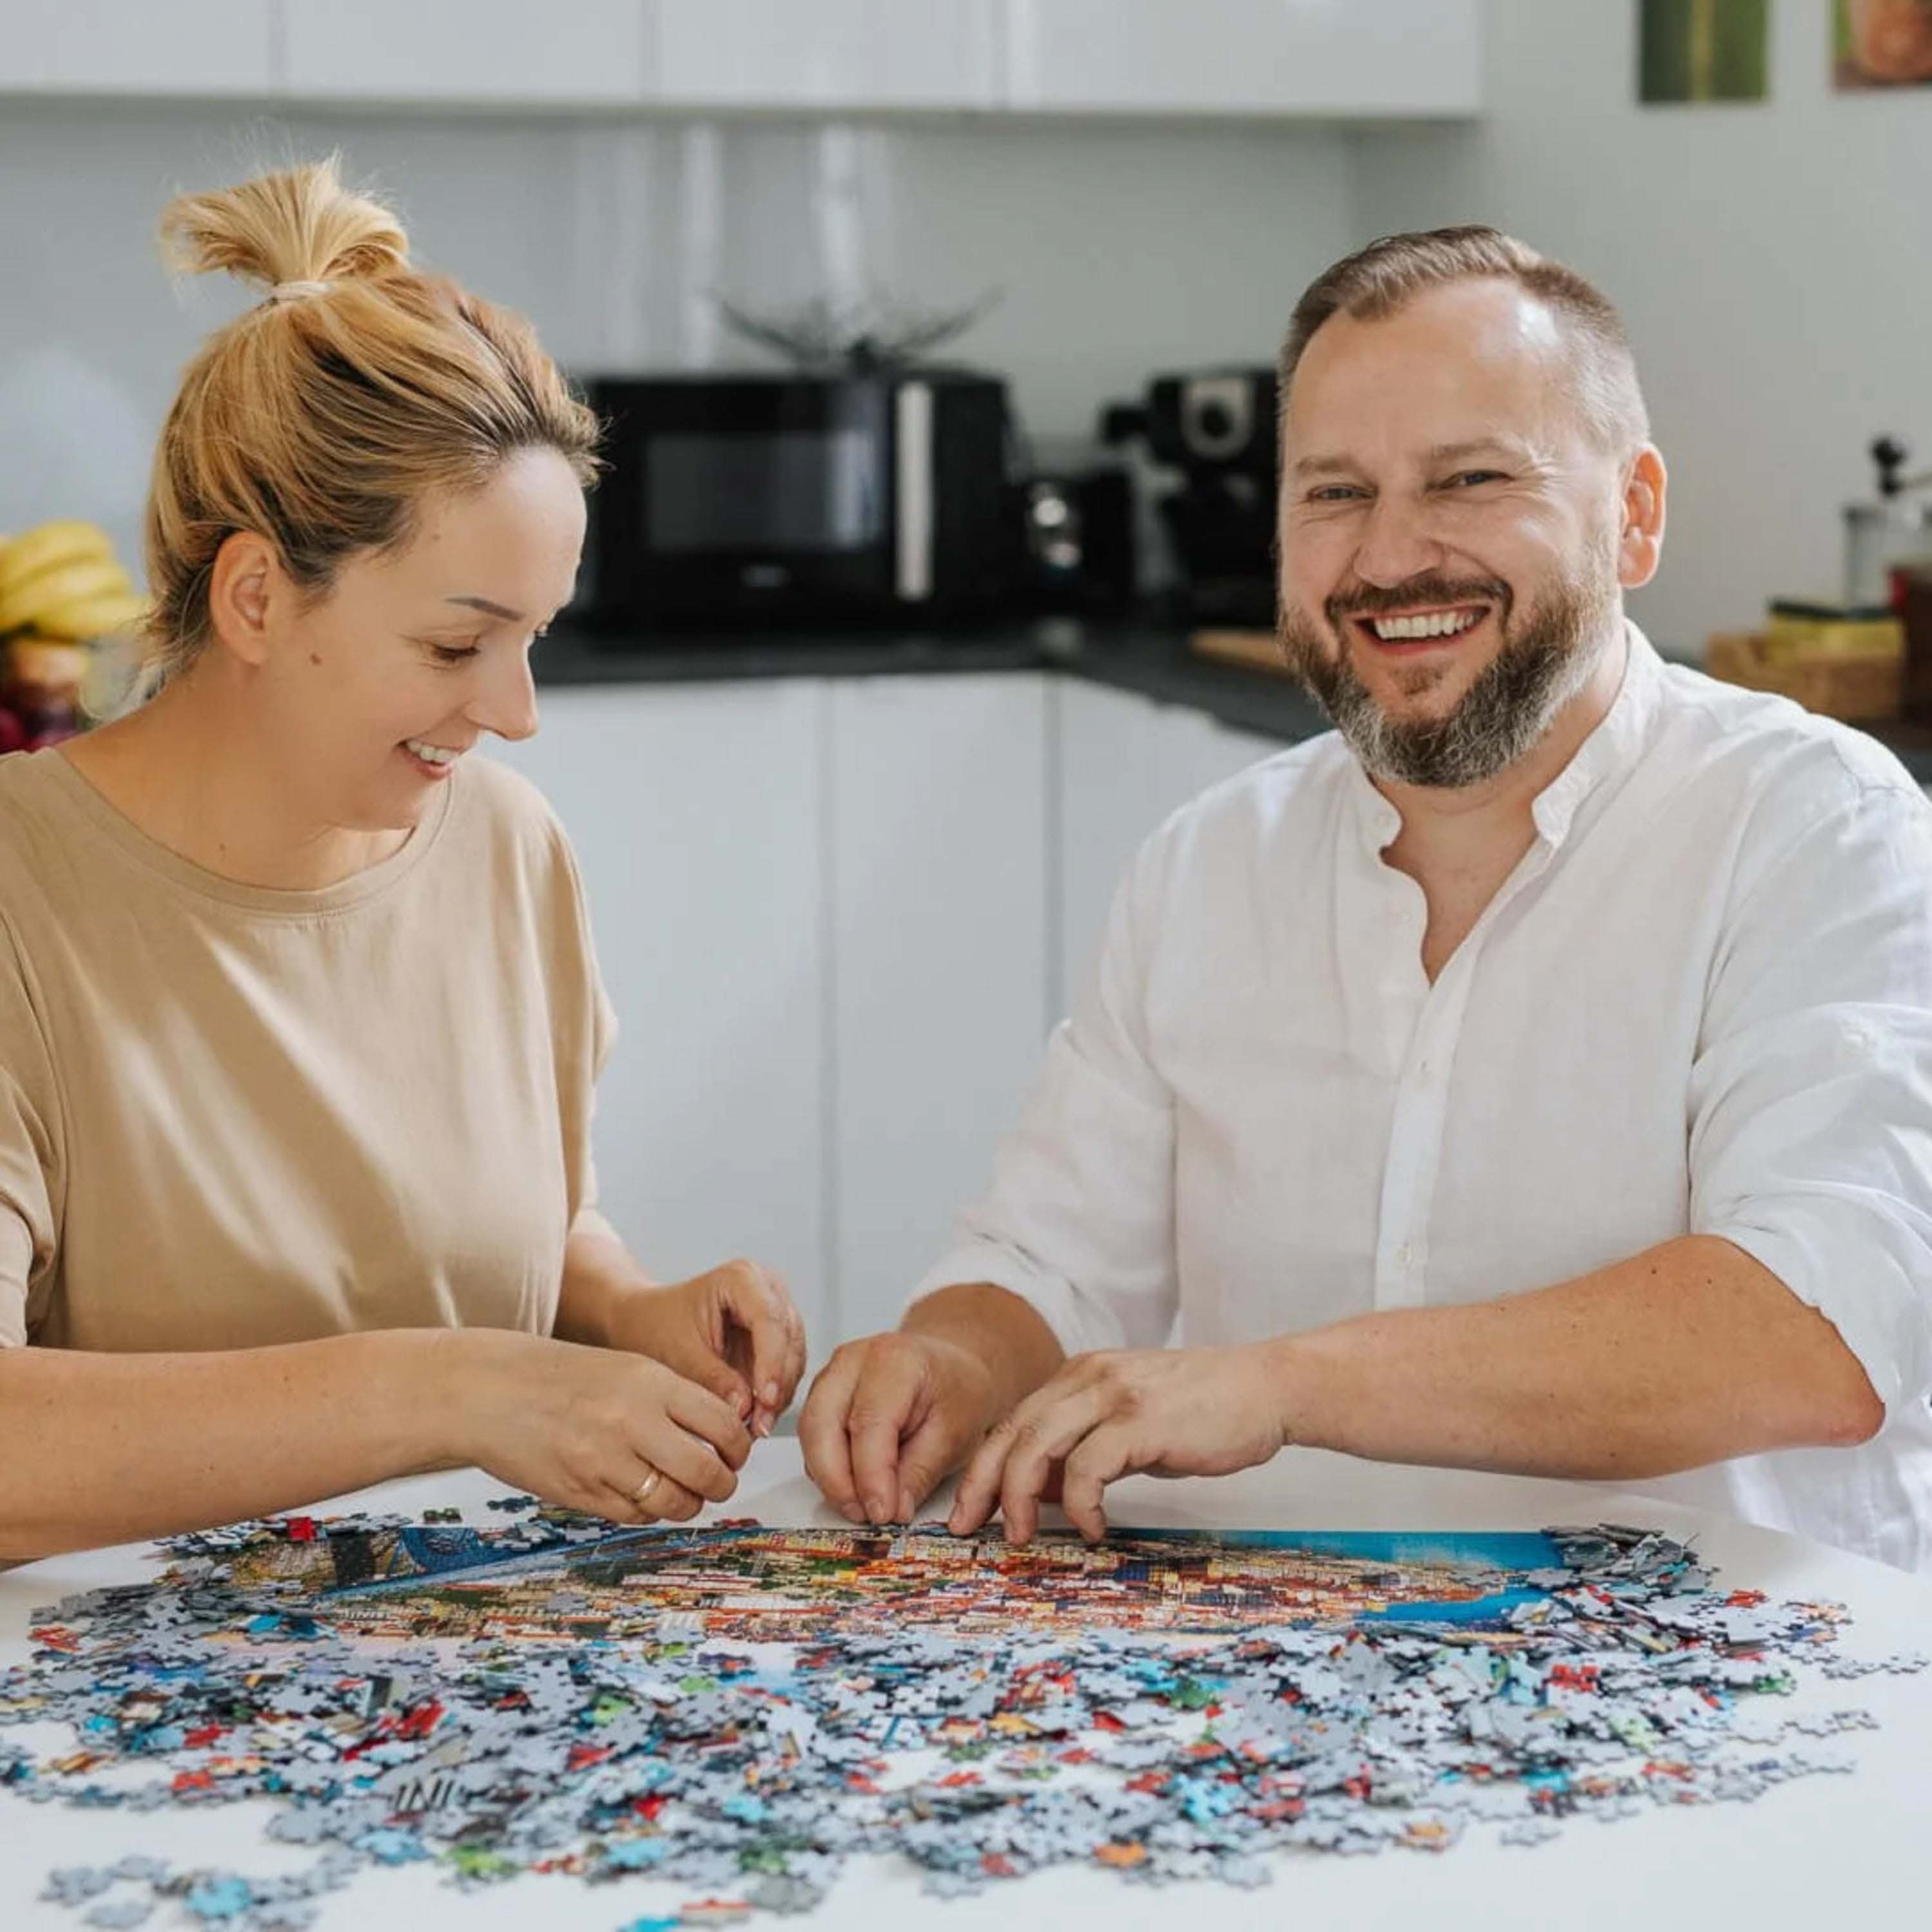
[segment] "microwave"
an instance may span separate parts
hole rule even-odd
[[[997,377],[951,368],[818,374],[795,373],[594,377],[585,382],[586,398],[605,423],[605,473],[592,498],[581,613],[595,628],[636,635],[656,629],[943,621],[986,614],[1003,601],[1016,579],[1019,536],[1008,477],[1010,424],[1006,385]]]

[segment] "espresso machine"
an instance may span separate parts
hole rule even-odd
[[[1177,473],[1177,481],[1155,499],[1179,571],[1184,615],[1197,626],[1273,630],[1275,610],[1274,544],[1278,464],[1277,394],[1275,371],[1269,366],[1238,366],[1156,376],[1142,403],[1110,404],[1102,414],[1100,440],[1116,446],[1139,440],[1154,462]]]

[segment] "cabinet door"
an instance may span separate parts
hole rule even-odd
[[[8,0],[0,26],[0,90],[136,93],[148,95],[268,95],[274,86],[272,8],[256,0]]]
[[[1055,1012],[1064,1014],[1097,953],[1114,895],[1142,843],[1173,812],[1211,785],[1284,748],[1274,739],[1232,729],[1185,707],[1163,706],[1142,696],[1068,680],[1055,694],[1059,726],[1057,977]]]
[[[998,0],[650,0],[656,39],[656,93],[665,104],[812,108],[970,108],[997,105],[1000,82]]]
[[[833,686],[830,736],[835,1052],[836,1322],[846,1336],[892,1324],[907,1292],[944,1249],[959,1205],[985,1186],[996,1140],[1013,1121],[1039,1069],[1047,1022],[1046,681],[1033,674],[857,680]]]
[[[622,1029],[599,1088],[596,1141],[603,1208],[645,1267],[662,1278],[680,1278],[740,1253],[777,1268],[800,1303],[816,1360],[826,1341],[824,1052],[826,978],[822,945],[819,738],[823,686],[794,680],[730,685],[627,686],[546,690],[538,736],[499,753],[544,790],[569,832],[585,878],[602,970]]]
[[[645,24],[640,0],[573,0],[562,10],[530,5],[524,0],[285,0],[287,86],[296,97],[478,103],[636,104],[644,98]]]
[[[1006,0],[1009,105],[1036,110],[1259,115],[1292,112],[1347,116],[1474,113],[1480,105],[1480,0]]]

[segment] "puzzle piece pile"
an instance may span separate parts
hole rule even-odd
[[[1139,1883],[1201,1876],[1258,1885],[1274,1850],[1448,1850],[1472,1826],[1529,1845],[1581,1819],[1615,1820],[1647,1806],[1749,1798],[1790,1779],[1852,1768],[1840,1735],[1870,1725],[1864,1712],[1780,1712],[1801,1662],[1830,1677],[1922,1668],[1923,1658],[1857,1660],[1836,1649],[1842,1610],[1716,1588],[1683,1544],[1617,1526],[1468,1539],[1120,1532],[1096,1550],[1051,1532],[1024,1550],[938,1530],[767,1530],[754,1523],[627,1532],[515,1498],[491,1503],[507,1521],[490,1530],[396,1518],[286,1519],[175,1540],[157,1581],[76,1596],[38,1614],[33,1661],[0,1674],[0,1727],[57,1722],[73,1736],[51,1755],[0,1741],[0,1797],[146,1811],[270,1798],[270,1836],[314,1854],[296,1873],[261,1878],[139,1857],[52,1873],[46,1892],[94,1928],[170,1923],[292,1932],[365,1868],[433,1860],[460,1887],[544,1872],[602,1886],[644,1874],[686,1894],[669,1912],[639,1918],[614,1894],[611,1922],[639,1932],[808,1910],[855,1855],[892,1852],[916,1862],[932,1892],[956,1894],[1067,1860],[1093,1863]]]

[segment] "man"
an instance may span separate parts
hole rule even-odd
[[[1282,644],[1339,728],[1208,792],[1154,835],[1118,894],[1100,961],[980,1200],[895,1332],[842,1347],[817,1379],[800,1426],[811,1473],[850,1517],[902,1520],[969,1455],[950,1522],[964,1532],[1000,1508],[1009,1536],[1027,1538],[1054,1490],[1083,1532],[1100,1534],[1103,1486],[1126,1472],[1226,1473],[1301,1444],[1382,1460],[1635,1483],[1915,1568],[1932,1559],[1932,810],[1890,754],[1850,730],[1664,664],[1622,609],[1658,566],[1666,484],[1621,324],[1588,283],[1492,230],[1460,229],[1385,239],[1330,269],[1298,304],[1282,356]]]

